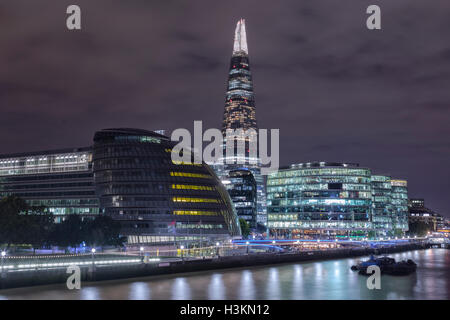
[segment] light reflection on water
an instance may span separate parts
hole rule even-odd
[[[266,296],[271,296],[272,298],[270,299],[280,299],[280,286],[279,275],[279,271],[277,267],[270,267],[268,271],[268,276],[266,290]]]
[[[239,294],[238,298],[242,300],[251,300],[256,299],[255,292],[255,285],[254,283],[252,271],[248,270],[244,270],[242,271],[241,280],[241,284],[242,285],[238,286],[239,290]]]
[[[222,279],[222,275],[216,273],[212,275],[211,280],[209,285],[208,294],[209,298],[215,300],[221,300],[225,299],[226,288],[225,287]]]
[[[190,289],[189,285],[184,277],[180,277],[182,278],[176,278],[173,284],[172,289],[172,297],[170,297],[174,300],[190,300],[191,298]]]
[[[129,298],[131,300],[147,300],[151,299],[151,291],[149,286],[150,285],[145,282],[135,282],[130,284],[130,288],[129,293],[130,293]]]
[[[176,275],[149,277],[129,280],[119,280],[82,284],[82,290],[67,290],[64,284],[47,286],[0,290],[0,300],[5,299],[84,299],[88,300],[101,299],[224,299],[450,299],[450,250],[440,249],[430,249],[389,255],[398,260],[413,259],[418,265],[417,273],[402,277],[382,276],[381,282],[382,290],[368,290],[366,284],[367,278],[350,270],[350,266],[363,258],[333,260],[318,262],[311,262],[222,270]]]

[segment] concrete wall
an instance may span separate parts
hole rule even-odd
[[[302,252],[296,253],[263,253],[244,255],[222,257],[211,259],[171,262],[168,266],[164,261],[157,263],[145,263],[126,265],[100,266],[95,267],[94,273],[91,266],[81,266],[81,281],[96,281],[118,279],[189,272],[230,268],[243,267],[318,260],[336,259],[377,254],[390,253],[413,250],[423,249],[427,246],[416,244],[409,244],[407,245],[399,246],[381,249],[360,248]],[[24,271],[18,272],[9,272],[3,275],[0,279],[0,289],[61,283],[65,283],[70,275],[66,273],[66,268],[61,269]]]

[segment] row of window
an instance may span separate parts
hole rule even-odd
[[[208,198],[201,198],[183,197],[173,197],[172,200],[174,202],[189,202],[193,203],[197,202],[208,203],[220,203],[222,202],[218,199]]]
[[[87,162],[86,164],[80,165],[71,165],[65,166],[59,167],[61,166],[56,166],[41,168],[28,168],[12,169],[0,170],[0,176],[18,175],[31,174],[45,173],[62,172],[81,171],[85,171],[89,169],[89,166]]]
[[[175,215],[190,215],[211,216],[217,216],[221,215],[220,212],[212,211],[193,210],[176,210],[172,212]]]
[[[172,189],[192,190],[196,190],[211,191],[215,190],[213,187],[209,186],[190,185],[174,184],[172,184]]]
[[[198,178],[212,178],[210,175],[198,173],[179,172],[170,172],[170,176],[181,177]]]
[[[286,228],[288,229],[292,228],[309,229],[372,229],[372,222],[352,221],[277,221],[273,222],[269,221],[267,226],[270,228]]]

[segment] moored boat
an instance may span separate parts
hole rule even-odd
[[[371,275],[366,273],[369,266],[375,265],[379,267],[381,272],[382,273],[390,275],[407,275],[415,271],[417,266],[412,260],[397,262],[392,258],[384,256],[385,257],[376,258],[372,255],[369,260],[360,262],[356,265],[351,266],[351,270],[356,271],[363,275]]]

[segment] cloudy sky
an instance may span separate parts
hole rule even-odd
[[[385,1],[348,0],[286,1],[242,0],[238,1],[178,0],[151,1],[147,0],[38,0],[2,0],[0,7],[0,153],[5,153],[90,145],[95,130],[110,127],[134,127],[153,130],[158,129],[193,128],[193,120],[203,120],[205,127],[221,127],[227,75],[232,47],[235,24],[241,17],[246,19],[250,59],[254,82],[259,128],[280,128],[280,161],[282,165],[316,160],[357,162],[379,173],[409,180],[410,197],[425,197],[427,206],[450,217],[450,2],[446,0],[407,0]],[[82,9],[82,31],[66,30],[66,7],[77,3]],[[380,5],[382,12],[382,30],[371,31],[366,28],[366,7],[371,4]]]

